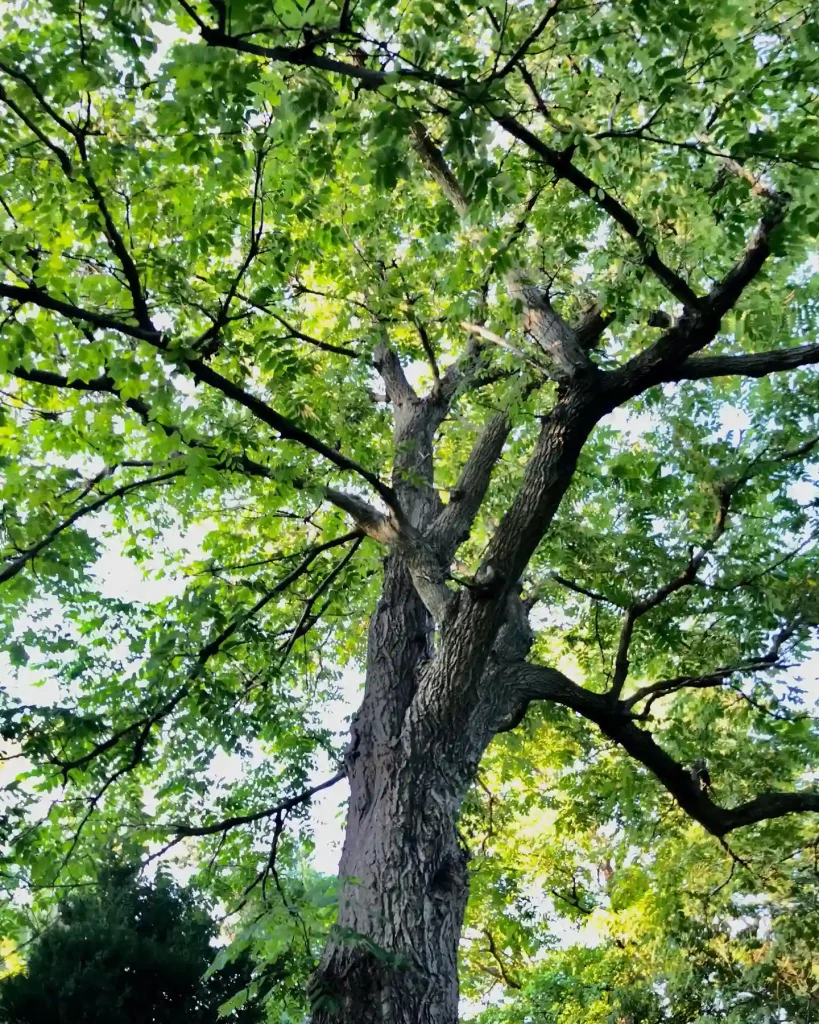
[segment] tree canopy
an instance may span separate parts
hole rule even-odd
[[[815,453],[819,451],[817,5],[799,0],[468,2],[15,0],[0,7],[0,638],[18,682],[3,690],[5,934],[22,936],[67,885],[88,882],[103,851],[138,848],[145,859],[185,858],[200,885],[239,923],[237,943],[270,966],[262,987],[272,1013],[332,1012],[342,970],[299,994],[328,934],[399,978],[413,975],[417,942],[384,937],[352,904],[377,885],[358,873],[359,830],[349,827],[339,923],[331,932],[336,889],[308,868],[311,797],[350,780],[352,821],[365,819],[400,750],[413,751],[418,772],[440,763],[453,788],[413,775],[426,809],[390,826],[383,850],[414,844],[410,820],[434,837],[424,876],[460,930],[460,849],[472,882],[460,952],[462,993],[478,1001],[513,995],[489,1020],[588,1021],[808,1020],[815,1004],[817,747],[813,645],[819,610]],[[105,582],[110,559],[128,560],[157,585],[140,600]],[[366,673],[364,704],[337,721],[341,686]]]

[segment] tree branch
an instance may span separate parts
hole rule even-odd
[[[409,382],[402,367],[398,356],[390,346],[383,342],[377,345],[373,354],[373,364],[384,382],[388,399],[396,408],[397,415],[401,407],[409,407],[418,402],[419,397]]]
[[[15,558],[9,561],[4,569],[0,570],[0,585],[7,582],[15,576],[42,551],[55,541],[57,537],[84,516],[91,514],[110,502],[138,489],[164,483],[184,475],[186,469],[182,468],[128,483],[75,510],[72,514],[56,526],[37,542],[23,551]]]
[[[469,201],[442,154],[429,135],[425,126],[416,120],[411,127],[412,145],[423,165],[461,218],[466,217],[470,208]]]
[[[152,417],[152,407],[140,399],[134,398],[124,399],[112,378],[106,374],[88,381],[76,379],[50,371],[17,367],[8,371],[11,375],[25,381],[42,385],[86,392],[113,395],[129,409],[137,414],[145,425],[155,424],[169,437],[176,435],[187,448],[194,448],[208,452],[216,458],[225,462],[225,467],[234,470],[240,469],[248,475],[270,479],[271,471],[268,467],[252,459],[243,452],[227,450],[206,439],[198,438],[184,438],[180,426],[166,423]]]
[[[382,482],[378,476],[323,442],[249,392],[222,375],[201,359],[183,354],[183,350],[172,351],[160,332],[130,325],[107,315],[86,310],[53,297],[43,290],[35,287],[19,287],[0,283],[0,296],[10,298],[21,303],[32,304],[58,313],[72,321],[83,321],[98,327],[113,330],[150,343],[166,355],[179,361],[191,372],[195,379],[201,380],[251,411],[257,418],[278,432],[283,439],[294,441],[324,457],[339,468],[356,473],[370,484],[391,508],[398,503],[393,489]]]
[[[510,683],[523,705],[534,700],[548,700],[567,707],[597,724],[601,731],[651,771],[682,808],[712,834],[721,837],[738,828],[793,813],[819,812],[819,792],[770,792],[730,809],[717,804],[692,778],[690,773],[659,746],[650,734],[636,725],[621,702],[611,704],[607,695],[593,693],[582,688],[555,669],[526,663],[520,663],[508,668]]]
[[[290,797],[275,805],[253,813],[230,817],[214,823],[198,826],[181,823],[176,823],[165,826],[157,823],[151,823],[150,828],[172,831],[181,839],[185,838],[215,835],[240,826],[267,819],[309,802],[316,794],[333,786],[346,777],[346,771],[340,770],[329,779],[294,796]]]
[[[70,159],[64,149],[52,141],[26,112],[10,97],[5,89],[0,84],[0,101],[4,102],[36,137],[55,155],[66,177],[72,180],[74,172]]]
[[[554,150],[540,139],[508,112],[493,115],[499,125],[543,159],[558,177],[567,180],[615,220],[637,244],[645,264],[672,294],[688,309],[695,310],[701,306],[702,301],[682,277],[665,264],[659,256],[655,246],[648,239],[644,229],[631,212],[609,193],[572,163],[570,155],[565,151]]]
[[[520,302],[523,308],[523,328],[548,361],[550,376],[559,381],[569,381],[577,376],[588,374],[596,369],[589,358],[587,350],[580,344],[574,331],[552,306],[547,291],[533,284],[525,283],[519,272],[510,272],[504,276],[509,297]]]
[[[681,369],[693,354],[707,346],[717,336],[723,316],[734,307],[745,289],[756,277],[770,254],[770,237],[784,219],[790,196],[776,194],[767,202],[767,208],[741,258],[690,315],[683,316],[653,344],[610,375],[611,382],[627,396],[634,396],[652,385],[668,380],[688,379]],[[694,372],[705,360],[695,358],[692,362]]]
[[[317,556],[326,550],[360,539],[360,535],[355,532],[319,544],[307,549],[301,562],[269,590],[249,609],[238,616],[220,633],[201,648],[188,675],[188,681],[178,688],[167,701],[154,711],[115,731],[105,740],[95,745],[89,752],[73,760],[52,759],[66,778],[71,770],[82,767],[116,747],[122,740],[141,729],[143,747],[153,726],[168,716],[190,692],[192,686],[201,675],[209,659],[218,653],[223,644],[277,596],[283,592],[294,582],[305,574]]]
[[[725,530],[733,491],[739,482],[729,482],[725,481],[720,489],[717,515],[711,534],[698,551],[692,553],[686,566],[679,575],[644,598],[632,602],[627,609],[624,618],[615,663],[614,675],[609,693],[612,698],[619,698],[628,675],[629,665],[628,655],[636,620],[656,607],[677,591],[693,583],[698,570],[706,556],[715,546]]]
[[[363,536],[356,536],[350,548],[322,581],[305,603],[303,611],[298,623],[291,633],[283,648],[279,669],[283,666],[296,640],[305,635],[310,630],[322,613],[321,609],[314,617],[310,614],[316,602],[329,588],[340,575],[355,555],[363,540]]]
[[[663,376],[663,381],[672,382],[684,380],[695,380],[734,375],[738,375],[758,378],[772,373],[781,372],[819,363],[819,344],[809,344],[788,349],[774,350],[758,353],[690,357],[680,364],[669,366]]]
[[[508,76],[520,63],[526,56],[530,48],[542,34],[549,23],[558,12],[561,0],[555,0],[531,32],[524,40],[504,65],[488,77],[487,82],[491,82]]]
[[[769,193],[765,211],[742,257],[717,285],[712,289],[707,298],[707,304],[711,314],[720,318],[735,305],[746,287],[755,278],[770,255],[770,239],[772,234],[784,219],[790,199],[788,194]]]
[[[468,538],[470,530],[488,489],[493,470],[500,456],[512,426],[511,420],[506,412],[497,412],[484,426],[469,455],[455,486],[450,492],[449,501],[430,528],[430,541],[435,548],[441,551],[443,560],[448,564],[458,546]]]

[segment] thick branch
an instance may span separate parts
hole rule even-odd
[[[552,306],[547,292],[532,284],[524,283],[519,273],[506,274],[506,288],[511,299],[519,301],[523,308],[523,329],[543,354],[548,362],[550,376],[559,381],[568,381],[576,376],[590,373],[594,368],[585,348],[581,345],[574,331]]]
[[[736,375],[759,378],[772,373],[787,371],[803,366],[819,364],[819,345],[812,344],[786,349],[735,355],[692,357],[677,365],[669,366],[663,376],[663,381],[699,380],[709,378]]]
[[[548,368],[542,363],[528,355],[522,350],[512,344],[505,338],[483,325],[469,321],[461,321],[460,326],[471,334],[479,336],[495,344],[514,355],[524,363],[530,365],[541,374],[548,373]]]
[[[708,293],[707,304],[712,314],[721,317],[734,306],[749,283],[754,280],[771,253],[770,244],[771,236],[783,221],[791,197],[785,195],[769,195],[767,207],[756,229],[741,258],[722,280]]]
[[[585,310],[574,330],[577,342],[584,351],[590,351],[597,343],[605,330],[615,319],[614,314],[610,313],[603,313],[600,306],[596,304]]]
[[[651,346],[627,362],[622,368],[611,375],[611,381],[622,390],[623,397],[630,397],[655,384],[668,380],[687,379],[688,375],[681,370],[693,355],[707,346],[718,334],[723,316],[734,307],[745,289],[756,277],[770,254],[770,236],[784,218],[790,197],[777,195],[769,200],[767,208],[741,258],[712,290],[695,311],[676,322]],[[693,370],[705,363],[707,359],[692,359]],[[704,376],[715,376],[719,374],[700,374]],[[772,372],[766,369],[756,373]],[[720,370],[720,362],[715,368]]]
[[[412,146],[425,168],[459,215],[464,218],[470,210],[470,203],[439,149],[432,140],[423,124],[416,122],[412,125]]]
[[[596,422],[608,410],[593,387],[579,388],[575,386],[566,390],[549,413],[543,417],[541,429],[532,454],[527,464],[521,486],[489,543],[480,573],[484,578],[493,580],[492,590],[513,588],[521,577],[534,551],[548,528],[571,481],[581,449]]]
[[[603,731],[652,772],[688,814],[714,835],[722,836],[738,828],[792,813],[819,811],[819,793],[812,792],[790,793],[765,793],[751,801],[733,808],[724,808],[715,803],[705,791],[692,778],[690,773],[661,748],[650,734],[630,721],[610,719],[598,723]]]
[[[378,542],[387,545],[395,540],[397,528],[392,518],[380,512],[367,502],[357,496],[327,486],[323,492],[326,499],[351,517],[362,532]]]
[[[401,365],[398,355],[386,343],[380,343],[373,352],[373,364],[384,382],[388,399],[396,408],[396,414],[400,412],[403,407],[409,407],[420,399],[410,384]]]
[[[738,828],[793,813],[819,812],[819,793],[809,791],[790,793],[766,793],[734,808],[720,807],[692,778],[690,773],[659,746],[650,734],[637,726],[619,702],[613,706],[605,695],[592,693],[583,689],[555,669],[523,663],[509,669],[510,679],[519,699],[524,703],[535,700],[549,700],[567,707],[596,723],[603,733],[623,747],[629,754],[651,771],[685,811],[712,834],[722,836]]]
[[[433,546],[442,552],[442,558],[448,563],[458,546],[468,538],[471,527],[480,508],[488,488],[493,470],[503,450],[504,445],[511,429],[511,420],[506,412],[497,412],[485,425],[474,445],[462,470],[455,487],[450,491],[449,502],[439,515],[431,528],[430,539]]]

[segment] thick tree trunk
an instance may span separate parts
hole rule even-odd
[[[468,890],[465,853],[460,846],[455,825],[458,808],[468,781],[464,772],[453,771],[444,752],[428,734],[421,736],[406,712],[417,690],[417,677],[430,655],[431,622],[402,563],[393,556],[387,560],[384,592],[370,627],[370,651],[364,701],[355,722],[347,767],[351,791],[344,849],[341,860],[338,928],[310,985],[313,1024],[456,1024],[458,1004],[457,954]]]
[[[551,519],[570,480],[581,448],[597,417],[590,412],[593,384],[565,394],[545,420],[520,491],[504,522],[511,522],[511,536],[495,537],[476,581],[446,602],[439,620],[436,650],[432,649],[433,621],[418,592],[416,567],[394,550],[386,560],[383,592],[370,626],[364,701],[353,725],[347,765],[351,790],[345,844],[341,861],[338,928],[309,987],[315,1024],[456,1024],[458,1008],[458,948],[468,893],[466,854],[459,844],[456,821],[461,801],[492,735],[520,715],[520,697],[503,686],[504,666],[524,659],[532,642],[526,609],[518,595],[520,573]],[[397,442],[404,453],[396,484],[410,526],[423,534],[438,512],[430,479],[426,487],[407,484],[404,468],[412,469],[411,480],[425,479],[424,453],[430,448],[429,413],[404,396],[403,379],[385,355],[381,368],[394,383]],[[447,562],[452,553],[443,542],[438,555]]]
[[[320,994],[313,1021],[360,1024],[456,1024],[458,1001],[457,953],[467,896],[466,856],[458,842],[454,821],[460,796],[443,778],[437,766],[418,752],[397,749],[393,758],[381,762],[376,793],[366,792],[361,771],[351,779],[352,795],[342,866],[338,931],[325,953],[313,992]]]

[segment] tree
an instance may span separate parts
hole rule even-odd
[[[98,888],[70,893],[60,905],[57,918],[27,951],[26,970],[8,975],[0,983],[0,1015],[7,1024],[39,1024],[44,1021],[110,1022],[218,1021],[220,1006],[251,982],[252,963],[246,958],[202,980],[213,959],[217,926],[189,895],[160,873],[154,885],[136,879],[131,869],[115,868],[104,872]],[[259,1021],[260,1008],[251,1006],[226,1015],[228,1020]]]
[[[274,882],[294,847],[285,827],[318,790],[307,778],[320,749],[338,757],[350,790],[337,919],[309,988],[314,1021],[454,1022],[458,1011],[458,949],[468,894],[468,858],[457,820],[492,738],[524,726],[544,701],[598,748],[622,751],[623,802],[636,791],[662,822],[684,813],[720,844],[737,832],[749,843],[784,815],[815,821],[816,732],[795,689],[817,617],[814,497],[808,469],[817,443],[814,236],[816,224],[815,8],[788,0],[610,4],[336,3],[53,3],[37,0],[5,13],[2,58],[3,313],[5,602],[9,655],[20,664],[34,651],[67,692],[49,707],[8,703],[5,731],[35,768],[9,811],[10,823],[63,784],[38,828],[14,835],[14,884],[50,885],[77,868],[79,851],[124,833],[172,847],[198,839],[239,899]],[[186,578],[185,590],[155,603],[112,600],[93,576],[100,519],[139,565]],[[342,757],[317,711],[345,665],[364,668],[364,694]],[[246,756],[241,782],[222,787],[205,771],[218,750]],[[207,535],[193,564],[173,539],[194,523]],[[788,834],[798,850],[806,824]]]

